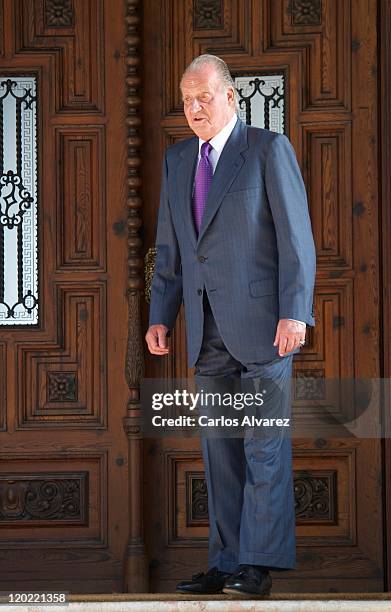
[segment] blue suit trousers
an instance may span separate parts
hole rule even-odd
[[[201,432],[201,441],[208,494],[208,505],[210,529],[209,537],[208,568],[216,566],[222,571],[233,572],[240,563],[262,566],[271,570],[286,570],[295,568],[295,518],[290,427],[274,427],[272,433],[267,433],[265,427],[247,427],[244,435],[240,437],[209,436]],[[292,355],[260,363],[240,363],[228,351],[221,337],[206,292],[204,298],[204,325],[202,346],[195,368],[196,387],[211,392],[218,390],[233,393],[240,389],[244,392],[256,389],[257,381],[270,380],[277,391],[272,400],[263,407],[254,409],[256,416],[275,416],[287,419],[291,417],[291,399]],[[211,409],[202,407],[210,417]]]

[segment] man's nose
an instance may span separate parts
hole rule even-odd
[[[201,108],[201,106],[197,98],[194,98],[191,102],[191,110],[194,112],[196,112],[200,110]]]

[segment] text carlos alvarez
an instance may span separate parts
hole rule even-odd
[[[159,427],[194,427],[198,425],[202,427],[230,427],[245,426],[254,427],[256,426],[271,427],[275,426],[280,427],[289,427],[290,418],[266,418],[251,416],[243,416],[241,421],[237,418],[233,418],[222,416],[214,418],[202,415],[197,418],[186,415],[181,415],[175,418],[162,417],[161,415],[155,415],[152,419],[152,425]]]

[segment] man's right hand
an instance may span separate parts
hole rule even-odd
[[[151,325],[148,330],[145,337],[150,353],[157,355],[164,355],[168,354],[170,350],[168,346],[167,339],[167,333],[169,330],[165,325],[161,324],[157,324],[155,325]]]

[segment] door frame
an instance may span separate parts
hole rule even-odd
[[[129,145],[127,160],[129,169],[127,192],[128,224],[128,261],[129,273],[127,290],[129,307],[128,322],[128,339],[125,368],[130,395],[127,417],[124,424],[129,440],[129,452],[134,472],[129,484],[131,498],[137,495],[139,502],[130,514],[130,536],[127,565],[125,573],[125,591],[131,592],[146,584],[147,560],[144,547],[142,523],[143,508],[142,495],[142,437],[140,433],[140,420],[141,412],[139,389],[144,370],[141,305],[143,297],[143,271],[140,265],[142,250],[140,235],[142,205],[141,194],[142,187],[140,166],[142,159],[139,151],[141,144],[141,121],[138,113],[141,107],[141,56],[138,46],[141,37],[142,19],[140,12],[140,0],[125,0],[126,8],[127,103],[126,127]],[[389,166],[391,155],[391,0],[377,0],[378,57],[378,126],[379,226],[381,237],[379,242],[381,291],[380,296],[380,346],[381,376],[386,379],[391,377],[391,326],[389,322],[391,310],[391,172]],[[384,587],[385,592],[391,589],[391,492],[391,439],[385,438],[382,443],[383,458]],[[143,568],[134,582],[132,576],[135,568],[134,557],[141,554]],[[387,431],[391,430],[391,417],[385,414],[384,424]],[[384,406],[390,405],[391,398],[386,391],[383,397]]]
[[[379,226],[381,234],[380,249],[380,277],[382,289],[381,294],[381,323],[380,336],[381,376],[386,379],[391,377],[391,327],[389,321],[391,309],[391,296],[390,292],[391,280],[391,175],[389,164],[391,157],[391,0],[378,0],[378,7],[378,102],[379,118],[378,122],[379,144],[379,198],[380,202],[379,213]],[[390,590],[391,580],[391,523],[391,439],[384,438],[383,443],[383,467],[384,549],[385,591]],[[384,386],[383,406],[389,406],[391,399],[387,385]],[[386,431],[390,431],[391,419],[385,410],[384,426]]]
[[[144,345],[142,322],[142,304],[144,297],[144,274],[142,254],[143,245],[141,236],[143,203],[142,198],[142,121],[141,117],[142,99],[142,56],[141,47],[143,23],[142,8],[142,0],[124,0],[124,22],[125,85],[126,97],[124,101],[127,150],[126,158],[127,172],[127,182],[125,188],[125,198],[127,229],[127,260],[128,268],[126,292],[128,306],[126,351],[124,363],[124,372],[129,391],[126,414],[123,419],[123,426],[128,439],[129,487],[128,491],[129,509],[129,537],[125,553],[123,591],[130,593],[149,593],[149,569],[143,530],[143,438],[141,426],[140,384],[145,372]]]

